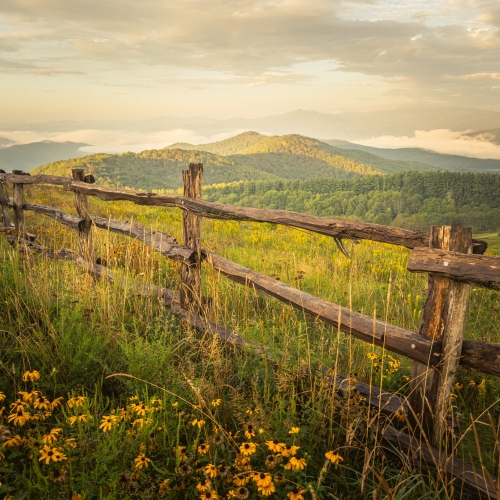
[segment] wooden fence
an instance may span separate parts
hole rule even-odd
[[[500,290],[500,257],[485,256],[486,242],[472,239],[471,229],[459,224],[432,227],[430,232],[409,230],[374,224],[338,220],[291,212],[224,205],[201,199],[203,166],[191,164],[183,173],[184,195],[163,195],[94,185],[93,175],[84,175],[83,169],[75,169],[71,179],[57,176],[24,174],[19,170],[10,174],[0,173],[0,231],[6,233],[11,244],[43,253],[49,257],[72,260],[93,274],[113,280],[118,279],[113,272],[96,262],[92,234],[92,226],[128,236],[141,241],[166,257],[181,263],[181,293],[148,284],[132,283],[138,294],[154,293],[163,298],[172,311],[199,330],[212,333],[239,347],[249,346],[245,340],[228,329],[207,320],[201,295],[201,267],[202,261],[235,282],[252,287],[313,316],[361,340],[407,357],[414,361],[409,401],[359,382],[355,386],[382,414],[406,413],[410,434],[388,427],[385,433],[386,440],[449,475],[480,498],[498,499],[499,482],[485,471],[479,471],[453,457],[446,449],[450,436],[449,408],[451,391],[458,366],[496,376],[500,376],[500,344],[463,340],[470,284]],[[370,240],[412,248],[408,264],[408,271],[428,274],[427,296],[418,332],[412,332],[321,299],[201,248],[201,221],[203,217],[279,224],[334,237],[342,250],[342,239]],[[90,214],[88,204],[88,195],[105,200],[127,200],[139,205],[175,207],[183,210],[183,245],[164,232],[154,231],[139,224],[106,219]],[[35,237],[25,231],[24,211],[33,211],[50,217],[78,231],[79,255],[69,250],[54,251],[34,244]],[[74,192],[78,218],[53,207],[25,203],[23,189],[26,184],[57,185]],[[340,388],[345,387],[346,379],[337,373],[332,382]],[[6,182],[13,182],[13,197],[8,200],[4,188]],[[266,347],[256,348],[257,355],[266,355]],[[11,223],[9,208],[13,209],[15,224]]]

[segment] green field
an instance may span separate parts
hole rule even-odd
[[[301,498],[467,498],[452,483],[410,463],[403,454],[382,444],[381,434],[387,422],[371,413],[358,394],[341,395],[325,381],[324,372],[335,368],[339,373],[407,395],[412,362],[356,340],[267,296],[233,283],[204,266],[203,294],[213,299],[207,317],[239,333],[253,345],[267,345],[269,360],[223,344],[208,335],[202,336],[180,324],[155,296],[137,297],[126,283],[132,279],[179,289],[179,266],[162,258],[138,242],[102,231],[94,233],[98,255],[125,280],[96,281],[69,262],[51,261],[33,254],[21,258],[2,237],[0,247],[0,390],[6,397],[0,423],[1,454],[0,467],[0,494],[17,498],[216,498],[235,498],[248,492],[249,498]],[[406,272],[408,250],[370,242],[346,243],[350,259],[341,254],[330,238],[275,225],[203,220],[203,246],[227,258],[333,302],[414,331],[418,326],[426,290],[426,276]],[[493,436],[498,435],[500,379],[459,369],[452,410],[463,431],[456,454],[498,476],[500,452]],[[90,199],[91,213],[116,219],[133,220],[176,236],[180,242],[180,211],[160,208],[139,208],[127,202],[106,202]],[[500,294],[473,287],[467,319],[466,338],[500,343]],[[27,229],[38,236],[37,242],[52,248],[78,248],[75,234],[52,220],[26,212]],[[27,188],[26,201],[56,206],[75,215],[73,195],[52,188]],[[8,418],[17,397],[28,415],[23,425]],[[41,391],[50,404],[58,397],[64,398],[46,414],[33,390]],[[500,238],[490,231],[486,236],[494,253],[500,253]],[[38,370],[41,380],[22,381],[23,373]],[[46,458],[45,447],[55,450],[57,460]],[[290,447],[271,450],[273,439]],[[254,443],[244,458],[244,443]],[[209,479],[212,489],[202,491]]]

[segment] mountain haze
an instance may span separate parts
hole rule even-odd
[[[71,158],[82,156],[86,154],[78,150],[82,147],[89,145],[85,143],[65,142],[61,143],[49,141],[44,141],[26,144],[16,144],[0,149],[0,168],[8,172],[15,170],[23,170],[28,172],[35,168],[41,164],[58,160],[65,160]]]

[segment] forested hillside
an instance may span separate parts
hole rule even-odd
[[[382,176],[366,176],[343,180],[327,179],[318,180],[242,182],[209,187],[204,190],[204,197],[217,202],[255,207],[284,209],[324,216],[341,217],[423,230],[434,224],[448,224],[458,218],[477,230],[500,230],[500,175],[444,172],[407,172]]]
[[[97,182],[101,184],[149,190],[160,189],[178,189],[183,185],[181,172],[190,163],[204,163],[204,185],[245,180],[265,180],[323,178],[347,178],[359,175],[373,175],[381,172],[359,162],[314,147],[314,140],[297,136],[288,136],[281,138],[269,138],[262,136],[266,142],[266,146],[253,149],[255,145],[243,147],[244,154],[236,154],[225,156],[203,151],[199,151],[167,148],[159,150],[148,150],[141,153],[107,154],[97,154],[71,160],[50,163],[37,168],[32,172],[66,176],[70,176],[72,168],[84,167],[96,177]],[[249,142],[240,138],[236,141],[241,147]],[[226,144],[226,151],[230,147]]]

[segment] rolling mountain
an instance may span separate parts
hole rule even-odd
[[[86,153],[81,152],[79,148],[89,145],[84,143],[67,142],[61,143],[49,141],[43,141],[27,144],[16,144],[0,149],[0,168],[8,172],[15,170],[22,170],[28,172],[35,168],[41,164],[58,160],[65,160],[69,158],[82,156]]]
[[[416,162],[426,164],[433,169],[446,170],[460,172],[495,173],[500,173],[500,160],[486,159],[480,159],[447,154],[443,154],[419,148],[401,148],[395,149],[371,147],[340,140],[329,140],[325,142],[339,149],[344,150],[342,154],[349,155],[355,155],[355,151],[367,153],[389,160],[393,161]],[[422,170],[420,167],[414,170]],[[363,157],[358,157],[360,161]]]
[[[0,149],[6,148],[12,144],[14,142],[6,138],[2,137],[0,137]]]
[[[336,154],[337,150],[317,140],[295,135],[276,137],[268,137],[249,132],[228,140],[212,144],[208,149],[215,151],[231,152],[240,151],[236,154],[223,155],[201,150],[196,150],[190,145],[177,145],[160,150],[151,150],[140,153],[106,154],[97,154],[71,160],[47,163],[32,172],[68,176],[72,168],[85,167],[94,175],[100,184],[130,187],[149,190],[158,189],[179,189],[182,185],[181,171],[190,163],[204,163],[204,184],[208,185],[245,180],[266,180],[324,178],[348,178],[361,175],[372,175],[383,172],[349,158]],[[177,146],[183,146],[190,149],[182,149]]]
[[[252,132],[245,132],[229,139],[207,144],[195,145],[184,143],[177,143],[168,147],[189,150],[207,151],[220,155],[251,155],[246,161],[255,166],[260,162],[265,163],[272,162],[273,158],[264,159],[264,155],[275,155],[274,161],[278,161],[275,154],[279,154],[284,159],[283,155],[292,154],[297,156],[305,156],[311,158],[321,158],[332,155],[338,159],[341,157],[345,160],[338,160],[344,163],[349,160],[371,167],[375,170],[390,173],[412,170],[426,171],[431,170],[436,170],[440,168],[425,163],[416,161],[390,160],[359,150],[344,150],[328,143],[298,135],[276,136],[267,136]],[[304,178],[299,175],[293,178]]]

